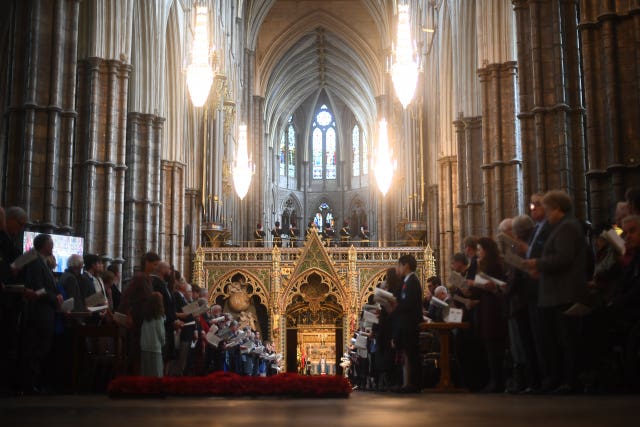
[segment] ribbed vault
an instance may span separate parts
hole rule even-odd
[[[376,107],[370,74],[362,58],[338,36],[322,28],[315,28],[296,42],[280,59],[274,68],[266,86],[266,102],[265,115],[267,132],[272,136],[280,120],[285,118],[309,97],[313,97],[323,89],[332,97],[338,97],[354,114],[360,123],[371,125],[375,119]]]

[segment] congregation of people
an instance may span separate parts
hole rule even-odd
[[[0,354],[0,395],[43,394],[73,391],[76,384],[72,384],[74,349],[79,343],[84,356],[114,355],[116,344],[110,337],[87,337],[77,343],[77,332],[88,325],[104,325],[125,329],[125,361],[122,374],[152,376],[180,376],[203,375],[216,371],[234,372],[241,375],[271,375],[279,373],[282,356],[276,352],[271,342],[261,339],[260,332],[241,322],[235,314],[223,313],[221,305],[208,306],[206,290],[190,284],[155,253],[149,252],[142,257],[141,267],[128,283],[122,283],[117,263],[106,267],[102,258],[94,254],[70,255],[65,273],[55,274],[54,241],[48,233],[38,234],[33,241],[33,249],[23,254],[21,234],[27,222],[26,212],[17,206],[0,211],[0,337],[3,344]]]
[[[529,214],[503,220],[493,237],[465,237],[462,251],[453,255],[447,274],[427,278],[424,290],[416,274],[417,262],[412,255],[403,255],[389,271],[362,313],[360,324],[340,364],[356,388],[367,390],[415,393],[432,383],[438,367],[425,362],[439,349],[438,338],[420,328],[426,322],[445,322],[452,309],[461,310],[462,317],[456,321],[470,326],[452,331],[452,375],[457,385],[473,391],[558,394],[638,389],[638,351],[640,340],[640,188],[628,189],[625,200],[618,203],[611,223],[593,226],[574,216],[571,197],[561,190],[531,195]],[[0,329],[2,344],[0,370],[1,393],[35,394],[70,391],[75,331],[86,325],[117,325],[126,330],[126,373],[131,375],[164,376],[202,375],[219,370],[246,375],[273,375],[279,372],[282,355],[253,328],[215,304],[209,306],[207,291],[189,283],[156,253],[146,252],[135,275],[123,285],[117,263],[106,267],[102,257],[92,254],[70,256],[65,273],[54,275],[53,240],[47,233],[36,235],[31,251],[22,254],[21,234],[29,218],[21,208],[12,207],[0,212]],[[86,355],[114,352],[114,340],[88,337],[81,342]],[[338,243],[349,242],[350,230],[346,222],[338,234]],[[275,245],[283,245],[278,222],[272,233]],[[264,243],[265,233],[259,223],[255,235],[256,244]],[[312,222],[307,233],[319,232]]]
[[[462,251],[452,256],[446,284],[439,275],[428,278],[419,320],[413,319],[409,338],[406,313],[401,307],[407,290],[406,276],[391,268],[380,286],[393,294],[391,301],[374,297],[372,303],[364,307],[359,330],[343,360],[355,386],[361,389],[410,391],[435,385],[439,372],[432,354],[438,352],[438,337],[428,332],[418,332],[420,322],[444,322],[450,309],[462,310],[462,321],[470,327],[452,330],[452,375],[457,387],[488,393],[500,392],[554,394],[608,392],[636,390],[640,387],[639,363],[640,335],[640,187],[626,191],[626,200],[617,203],[611,223],[594,226],[575,217],[570,196],[561,190],[534,194],[529,203],[530,214],[504,219],[493,237],[465,237]],[[397,338],[400,330],[411,340],[411,350],[403,352],[405,341]],[[365,311],[375,314],[374,321]],[[419,361],[415,361],[419,346]]]

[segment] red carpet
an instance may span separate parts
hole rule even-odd
[[[314,398],[347,398],[352,390],[350,382],[345,378],[338,376],[304,376],[289,373],[266,377],[245,377],[231,373],[217,372],[208,376],[200,377],[118,377],[111,381],[108,387],[108,393],[111,398],[134,397],[195,396],[272,396]]]

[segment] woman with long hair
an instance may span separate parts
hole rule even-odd
[[[483,286],[475,286],[473,292],[479,300],[478,313],[478,324],[479,336],[484,346],[487,358],[489,370],[489,380],[483,391],[488,393],[501,392],[504,388],[503,370],[506,330],[506,321],[502,304],[502,292],[495,282],[491,281]],[[488,237],[483,237],[478,240],[478,272],[502,281],[506,280],[505,272],[497,244],[494,240]]]

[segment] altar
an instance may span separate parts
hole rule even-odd
[[[309,373],[330,375],[340,373],[340,359],[358,325],[358,319],[362,306],[371,300],[376,285],[384,279],[388,268],[395,266],[401,255],[411,254],[416,258],[418,267],[416,272],[422,282],[428,277],[436,274],[434,254],[430,246],[384,247],[326,247],[315,233],[311,234],[302,247],[245,248],[223,247],[201,247],[197,250],[191,281],[208,290],[210,304],[220,304],[224,307],[229,301],[242,302],[248,313],[255,313],[261,326],[263,339],[271,340],[279,352],[285,353],[285,371],[297,373],[303,351],[308,362]]]
[[[297,329],[298,341],[298,352],[300,355],[300,362],[298,368],[299,373],[311,375],[336,375],[336,339],[335,327],[328,326],[316,326],[308,327],[302,326]]]

